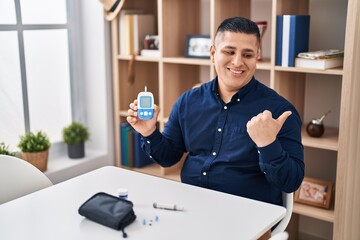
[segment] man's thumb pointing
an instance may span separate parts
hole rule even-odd
[[[277,120],[282,126],[286,120],[292,113],[291,111],[287,111],[285,112],[277,118]]]

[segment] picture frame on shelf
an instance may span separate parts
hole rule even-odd
[[[300,203],[323,208],[328,209],[330,208],[332,194],[333,188],[333,184],[332,182],[306,177],[305,177],[299,188],[295,193],[294,197],[294,201]]]
[[[194,58],[201,58],[210,59],[210,52],[211,40],[210,35],[192,35],[188,34],[186,38],[185,55],[185,57]]]

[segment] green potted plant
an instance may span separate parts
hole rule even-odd
[[[16,156],[16,153],[15,152],[11,152],[8,147],[4,142],[0,142],[0,154],[4,155],[15,156]]]
[[[73,159],[85,157],[85,141],[89,139],[89,135],[88,128],[82,124],[78,122],[72,122],[72,123],[64,128],[62,134],[63,132],[63,141],[68,144],[67,145],[68,149],[68,154],[69,158],[73,158]]]
[[[18,145],[21,151],[21,158],[27,161],[32,164],[36,167],[43,172],[47,170],[48,156],[50,146],[51,148],[51,143],[49,139],[45,133],[41,131],[35,132],[37,133],[32,132],[28,132],[21,136],[20,137],[20,141]]]

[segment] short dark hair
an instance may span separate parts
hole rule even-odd
[[[227,31],[238,33],[252,34],[256,36],[258,44],[259,42],[260,44],[260,34],[259,29],[256,23],[246,18],[240,17],[232,17],[224,20],[218,27],[216,32],[215,37],[220,33]]]

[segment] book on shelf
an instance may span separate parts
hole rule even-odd
[[[322,50],[307,52],[302,52],[298,54],[299,59],[300,58],[313,59],[323,59],[332,58],[343,57],[344,55],[344,51],[337,49],[325,49],[327,50]]]
[[[133,167],[134,165],[134,138],[133,129],[134,128],[130,127],[128,133],[128,142],[129,140],[128,147],[129,157],[128,159],[129,167]]]
[[[308,68],[315,69],[319,69],[323,70],[332,68],[339,67],[343,65],[343,57],[327,58],[320,58],[316,59],[304,58],[297,57],[295,60],[295,67]]]
[[[126,53],[126,51],[130,51],[127,46],[129,45],[129,38],[130,36],[128,35],[130,30],[129,28],[130,26],[130,22],[128,22],[130,19],[125,17],[125,16],[133,14],[141,14],[143,11],[140,9],[125,9],[119,12],[119,44],[120,42],[119,50],[119,54],[121,55],[125,55]]]
[[[275,63],[277,66],[290,67],[295,67],[295,58],[300,52],[304,52],[308,51],[309,39],[310,15],[277,15],[276,32],[276,56]]]
[[[130,159],[129,161],[130,156],[129,152],[130,148],[129,143],[129,133],[131,126],[127,123],[121,123],[120,126],[120,133],[121,147],[120,145],[121,153],[121,165],[124,166],[130,166]]]
[[[152,159],[145,154],[141,148],[141,135],[134,130],[128,122],[120,123],[120,133],[121,147],[120,145],[121,153],[121,166],[140,168],[153,163]]]
[[[125,49],[124,54],[127,55],[132,55],[134,52],[134,18],[132,14],[127,14],[129,15],[125,15],[125,34],[123,37],[123,38],[125,41]]]
[[[157,49],[143,49],[140,51],[140,55],[145,57],[158,58],[160,57],[160,51]]]
[[[336,49],[328,49],[326,50],[322,50],[306,52],[302,52],[298,54],[296,59],[295,60],[295,67],[299,67],[315,69],[319,69],[323,70],[331,68],[339,67],[343,65],[343,59],[344,53],[342,50]]]
[[[275,61],[275,65],[280,66],[281,66],[282,62],[282,45],[283,27],[283,16],[277,16],[276,19],[276,44]]]

